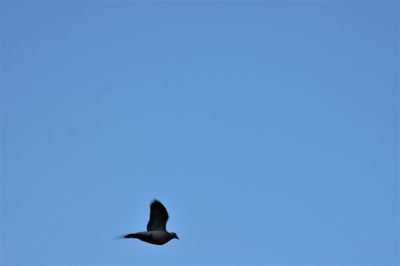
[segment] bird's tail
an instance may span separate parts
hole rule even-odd
[[[122,238],[137,238],[137,234],[133,233],[132,234],[128,234],[123,236]]]

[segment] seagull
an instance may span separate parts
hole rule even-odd
[[[147,225],[147,231],[146,231],[124,235],[123,238],[135,238],[148,243],[158,245],[162,245],[168,242],[172,239],[179,239],[176,233],[172,232],[168,232],[166,229],[166,224],[168,220],[169,216],[167,210],[163,204],[159,201],[155,199],[151,202],[150,207],[150,218]]]

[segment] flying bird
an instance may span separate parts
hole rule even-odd
[[[157,200],[153,200],[150,205],[150,218],[147,225],[147,231],[129,234],[126,235],[122,238],[135,238],[148,243],[158,245],[162,245],[166,243],[175,238],[179,239],[176,233],[172,232],[168,232],[166,229],[166,224],[168,220],[169,216],[166,208],[161,202]]]

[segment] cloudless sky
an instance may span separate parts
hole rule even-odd
[[[1,265],[8,265],[254,265],[313,264],[382,265],[399,264],[399,1],[214,1],[204,2],[178,1],[122,2],[100,1],[1,1]],[[149,203],[154,197],[165,203],[170,215],[168,229],[177,233],[181,240],[174,240],[163,246],[154,246],[135,240],[117,239],[124,234],[144,230],[149,216]]]

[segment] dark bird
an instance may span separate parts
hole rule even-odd
[[[150,218],[147,225],[147,231],[129,234],[124,236],[123,238],[136,238],[145,242],[158,245],[162,245],[175,238],[179,239],[176,233],[172,232],[168,232],[166,229],[166,224],[168,220],[169,216],[166,208],[161,202],[157,200],[153,200],[150,205]]]

